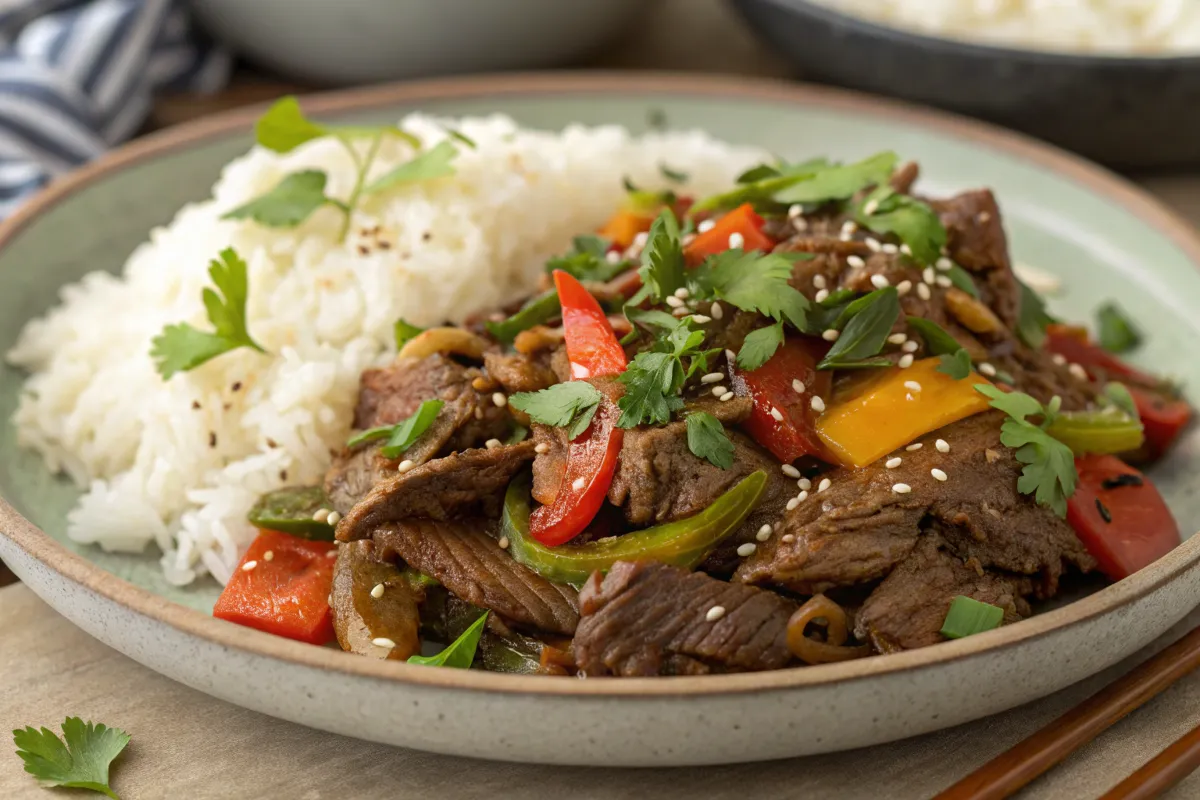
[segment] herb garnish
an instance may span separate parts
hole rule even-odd
[[[1110,301],[1099,308],[1096,313],[1098,328],[1098,340],[1101,347],[1110,352],[1119,354],[1132,350],[1140,344],[1142,339],[1140,331],[1125,315],[1115,303]]]
[[[707,460],[714,465],[722,469],[730,469],[733,463],[734,445],[726,434],[721,422],[714,416],[706,412],[694,412],[686,416],[687,441],[690,451],[696,456]]]
[[[850,303],[843,313],[848,319],[839,337],[816,368],[820,370],[848,369],[883,366],[891,366],[891,360],[877,357],[901,312],[898,291],[890,286],[872,292]]]
[[[1102,404],[1106,404],[1121,410],[1132,419],[1140,421],[1140,415],[1133,396],[1124,384],[1116,382],[1110,382],[1105,385],[1100,399]]]
[[[864,198],[854,210],[854,220],[866,228],[880,234],[895,234],[911,251],[913,258],[923,265],[931,265],[936,262],[947,242],[947,233],[936,212],[927,204],[909,196],[900,194],[887,185],[881,185]]]
[[[813,206],[832,201],[848,199],[858,192],[873,185],[883,185],[890,177],[897,161],[895,153],[884,152],[852,164],[831,164],[825,159],[819,158],[795,164],[779,163],[772,165],[764,164],[751,168],[737,178],[739,186],[731,191],[701,199],[692,207],[695,211],[730,208],[749,202],[758,207],[776,208],[796,203]]]
[[[957,380],[965,379],[971,373],[972,361],[969,354],[956,339],[934,322],[924,318],[909,316],[907,320],[909,327],[915,329],[922,338],[930,353],[940,357],[940,363],[937,370]]]
[[[1055,321],[1045,310],[1045,306],[1039,295],[1018,279],[1017,282],[1020,288],[1020,299],[1017,329],[1018,336],[1027,346],[1037,349],[1041,347],[1045,340],[1047,326]]]
[[[327,175],[321,170],[305,170],[287,175],[273,188],[264,194],[224,214],[221,219],[250,219],[269,227],[296,227],[323,205],[330,204],[346,212],[346,204],[325,195]]]
[[[406,342],[423,332],[425,329],[419,327],[411,324],[403,319],[397,319],[393,326],[393,330],[395,342],[398,349],[402,348]]]
[[[513,394],[508,400],[511,406],[526,413],[536,422],[555,427],[566,427],[568,438],[573,440],[588,428],[602,398],[600,391],[586,381],[574,380],[560,383],[539,391]]]
[[[17,748],[16,755],[22,759],[25,771],[34,776],[43,786],[87,789],[120,800],[109,784],[109,770],[111,764],[129,743],[131,737],[121,729],[83,721],[78,717],[68,717],[61,723],[62,738],[43,726],[39,731],[30,726],[13,731],[13,741]]]
[[[784,342],[785,338],[783,323],[779,322],[753,331],[745,337],[743,344],[736,356],[736,365],[744,370],[753,371],[764,365]]]
[[[563,270],[581,281],[606,282],[630,267],[630,262],[624,259],[611,262],[606,258],[611,242],[603,237],[591,234],[575,236],[572,241],[572,247],[567,253],[549,259],[546,264],[546,271]]]
[[[660,173],[667,179],[679,183],[686,183],[690,178],[689,174],[678,170],[673,169],[664,163],[660,163],[659,168]]]
[[[213,333],[201,331],[187,323],[166,326],[161,333],[152,340],[151,357],[155,360],[157,369],[165,381],[177,373],[188,371],[222,354],[241,347],[248,347],[265,353],[263,348],[252,339],[247,329],[245,309],[248,295],[248,270],[246,262],[231,248],[226,248],[210,262],[209,274],[216,289],[204,288],[202,296],[208,319],[215,329]]]
[[[630,305],[638,305],[640,301],[648,297],[659,304],[685,284],[684,270],[685,266],[678,222],[671,209],[663,209],[651,225],[641,256],[642,265],[638,271],[644,286],[631,301]]]
[[[632,428],[644,423],[665,424],[669,421],[672,413],[683,408],[683,401],[679,394],[687,378],[700,371],[707,371],[708,358],[717,350],[701,350],[705,332],[691,328],[694,323],[684,317],[674,328],[659,334],[649,350],[638,353],[618,379],[626,388],[626,394],[617,401],[622,414],[617,423],[621,428]]]
[[[414,414],[397,424],[388,426],[380,426],[363,431],[351,437],[345,445],[350,449],[364,443],[386,438],[388,440],[381,449],[381,453],[384,457],[392,459],[400,457],[433,423],[444,404],[442,400],[424,400]]]
[[[467,669],[471,667],[489,612],[485,611],[482,615],[465,630],[459,637],[440,652],[432,656],[413,655],[407,659],[407,663],[426,666],[445,667]]]
[[[1074,494],[1077,478],[1072,449],[1051,436],[1046,430],[1058,416],[1061,399],[1056,396],[1045,406],[1028,394],[1015,391],[1008,392],[987,384],[976,384],[973,388],[990,399],[991,406],[1010,415],[1001,426],[1001,443],[1015,450],[1015,458],[1024,465],[1017,489],[1024,494],[1033,494],[1038,504],[1050,508],[1060,517],[1066,517],[1067,499]],[[1036,425],[1028,421],[1026,417],[1041,417],[1041,423]]]

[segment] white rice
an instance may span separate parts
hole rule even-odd
[[[623,200],[622,175],[646,187],[663,187],[659,164],[691,174],[685,191],[702,195],[726,188],[737,174],[766,154],[723,144],[697,132],[652,134],[636,139],[619,127],[571,127],[558,134],[520,130],[512,120],[499,116],[452,122],[479,145],[476,151],[460,148],[455,177],[414,184],[368,200],[356,214],[346,244],[336,242],[341,214],[324,208],[295,230],[268,229],[249,222],[220,221],[220,214],[266,191],[288,172],[315,167],[329,173],[328,194],[345,198],[354,180],[352,162],[336,141],[317,140],[283,156],[258,148],[227,166],[208,200],[187,206],[132,254],[119,277],[98,271],[63,289],[61,305],[28,325],[7,358],[31,373],[15,417],[20,443],[41,453],[51,469],[64,471],[87,490],[68,519],[71,539],[118,551],[141,551],[153,541],[163,551],[162,566],[168,580],[181,586],[208,572],[224,583],[254,534],[244,516],[260,494],[283,486],[317,483],[349,430],[361,371],[393,357],[392,326],[397,317],[425,327],[495,306],[531,291],[547,257],[568,247],[571,236],[598,227]],[[230,244],[249,262],[248,328],[270,355],[239,349],[163,382],[149,355],[151,339],[167,324],[185,321],[209,331],[201,302],[209,259]],[[383,146],[371,176],[380,175],[413,155],[408,146],[393,140]],[[429,145],[445,137],[437,120],[417,114],[402,122]],[[359,253],[374,226],[391,247]]]
[[[938,36],[980,41],[998,45],[1045,50],[1139,55],[1180,55],[1200,52],[1200,3],[1195,0],[816,0],[821,4],[875,21]]]

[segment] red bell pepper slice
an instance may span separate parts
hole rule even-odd
[[[1181,543],[1178,526],[1157,489],[1139,472],[1112,455],[1088,455],[1076,459],[1075,464],[1079,476],[1075,493],[1069,500],[1067,519],[1086,548],[1098,561],[1100,570],[1112,580],[1121,580],[1153,562]]]
[[[1143,423],[1145,436],[1144,454],[1153,459],[1161,457],[1177,440],[1192,418],[1193,410],[1186,401],[1176,398],[1157,388],[1162,383],[1155,378],[1130,366],[1089,340],[1085,330],[1062,325],[1052,325],[1047,328],[1047,348],[1071,362],[1080,364],[1094,381],[1116,380],[1124,382],[1131,394]]]
[[[537,541],[548,546],[563,544],[582,532],[600,509],[611,485],[623,439],[623,431],[615,425],[621,413],[608,395],[604,395],[589,427],[568,445],[567,464],[553,504],[536,509],[530,517],[530,534]],[[563,311],[565,342],[573,379],[613,376],[624,372],[627,364],[626,356],[606,316],[592,295],[573,276],[557,269],[553,274]]]
[[[751,205],[747,203],[734,209],[716,221],[713,227],[706,231],[698,234],[684,250],[685,259],[688,266],[696,266],[703,262],[706,258],[731,249],[729,239],[732,234],[740,234],[743,240],[740,249],[747,252],[755,250],[769,253],[777,243],[763,232],[764,220],[756,213]]]
[[[733,370],[732,383],[738,394],[749,394],[753,400],[753,411],[742,427],[748,434],[784,463],[790,463],[805,454],[828,458],[824,447],[816,432],[815,424],[818,413],[812,408],[812,397],[830,398],[831,390],[831,371],[817,371],[816,366],[828,349],[829,344],[801,337],[788,337],[767,362],[754,371]],[[797,379],[803,384],[804,391],[798,394],[793,383]],[[784,418],[777,420],[770,412],[776,408]]]
[[[312,541],[274,531],[263,530],[252,543],[215,604],[213,611],[215,617],[266,632],[312,644],[326,644],[334,639],[332,615],[328,600],[332,585],[336,548],[332,542]]]

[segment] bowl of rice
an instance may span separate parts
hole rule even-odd
[[[1013,127],[1117,168],[1185,167],[1200,164],[1200,12],[1200,5],[1186,0],[866,0],[731,0],[734,6],[767,43],[790,59],[804,77],[945,108]]]

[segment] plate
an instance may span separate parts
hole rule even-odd
[[[583,681],[420,667],[372,660],[277,638],[209,617],[216,584],[173,589],[160,578],[155,557],[114,556],[65,541],[65,516],[78,491],[16,445],[10,424],[0,431],[0,558],[53,607],[97,638],[149,667],[201,691],[258,711],[337,733],[443,753],[543,763],[664,766],[764,760],[870,745],[962,723],[1044,696],[1122,659],[1151,641],[1200,603],[1200,536],[1125,581],[1012,626],[915,651],[846,663],[755,674]],[[1097,304],[1114,296],[1150,333],[1143,362],[1200,386],[1200,362],[1178,359],[1200,336],[1200,242],[1190,228],[1131,186],[1081,160],[994,128],[859,95],[772,82],[641,74],[539,75],[444,80],[321,95],[305,102],[311,113],[348,122],[389,122],[414,109],[454,115],[505,112],[526,125],[555,129],[571,122],[619,123],[639,131],[663,116],[675,128],[699,127],[730,141],[759,145],[786,157],[817,154],[850,159],[887,148],[923,162],[923,189],[933,194],[986,185],[997,190],[1018,259],[1060,275],[1071,289],[1053,308],[1069,318],[1086,319]],[[8,350],[25,320],[54,304],[60,286],[97,267],[117,270],[134,247],[184,203],[205,197],[223,163],[249,148],[256,109],[213,117],[140,140],[53,185],[0,228],[0,349]],[[1193,435],[1154,474],[1185,529],[1200,528],[1200,499],[1196,495],[1200,445]],[[22,376],[5,366],[0,371],[0,416],[9,419]]]

